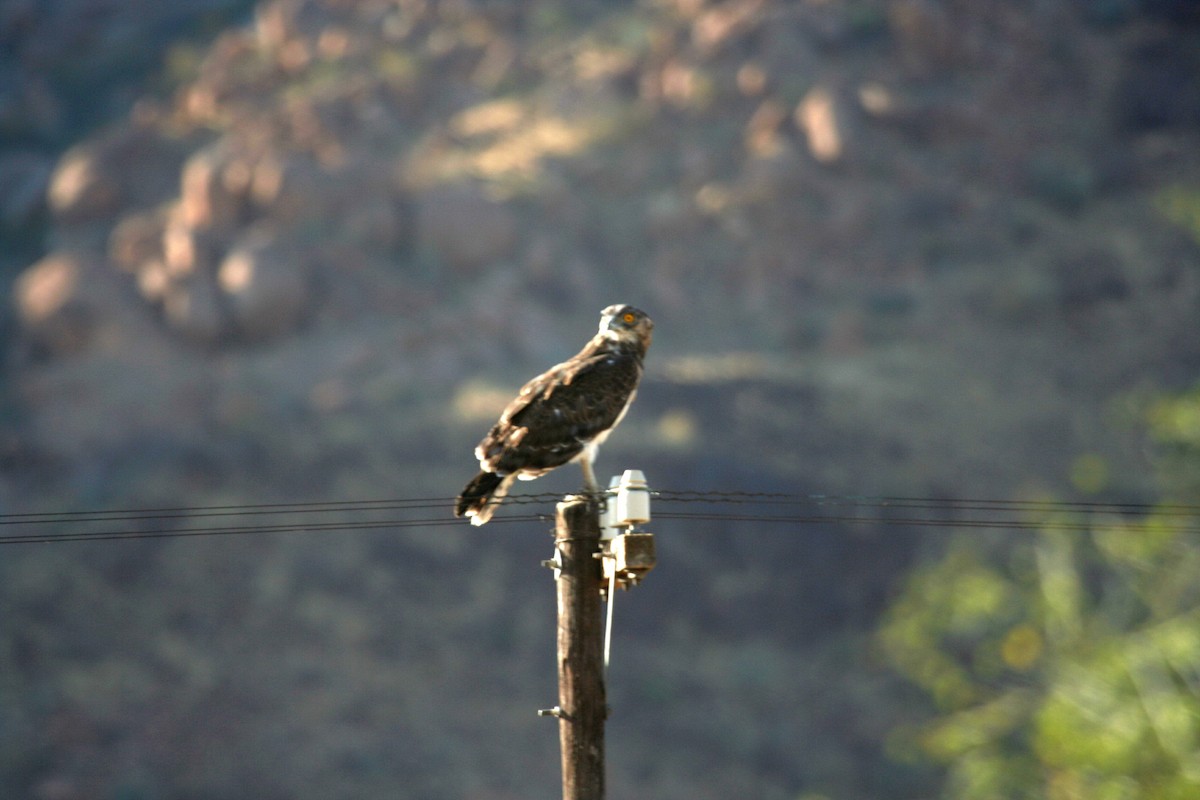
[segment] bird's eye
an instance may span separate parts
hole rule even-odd
[[[624,322],[628,324],[632,324],[636,318],[634,314],[630,312],[626,312],[622,318]]]

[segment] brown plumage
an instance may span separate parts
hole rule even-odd
[[[588,491],[600,491],[591,469],[598,447],[622,418],[634,398],[642,373],[642,362],[651,341],[653,323],[643,311],[627,305],[612,305],[602,310],[599,331],[577,355],[527,382],[474,451],[482,471],[466,485],[456,502],[455,516],[467,516],[475,526],[486,523],[515,479],[532,480],[570,461],[580,462]]]

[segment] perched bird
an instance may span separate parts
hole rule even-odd
[[[578,354],[527,382],[503,411],[499,420],[475,448],[481,471],[466,486],[456,501],[455,516],[468,516],[473,525],[485,525],[515,479],[533,480],[564,464],[575,461],[580,462],[588,492],[600,492],[592,467],[598,448],[624,416],[634,398],[643,370],[643,359],[651,342],[653,323],[646,313],[632,306],[616,304],[602,310],[598,332]]]

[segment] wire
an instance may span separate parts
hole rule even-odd
[[[1154,513],[1162,515],[1187,515],[1200,514],[1200,505],[1086,501],[925,498],[894,496],[826,495],[822,494],[796,495],[782,493],[657,490],[652,495],[664,502],[690,502],[744,504],[765,504],[922,509],[941,509],[965,511],[1009,511],[1014,510],[1056,512],[1076,512]]]
[[[655,519],[670,519],[700,521],[731,521],[798,525],[833,524],[860,524],[930,528],[979,529],[1005,529],[1009,530],[1083,532],[1097,530],[1098,524],[1085,521],[1076,522],[1049,520],[987,519],[943,519],[904,517],[884,518],[843,515],[791,515],[719,514],[676,512],[661,512],[655,514]],[[1187,534],[1200,534],[1200,526],[1178,525],[1163,525],[1155,523],[1122,523],[1123,528],[1131,532],[1166,531]]]
[[[651,493],[662,502],[725,504],[792,505],[913,509],[942,509],[958,511],[1025,511],[1094,513],[1103,511],[1125,513],[1154,513],[1161,516],[1200,514],[1200,505],[1033,500],[996,500],[812,494],[796,495],[781,493],[684,490],[655,490]],[[438,497],[434,498],[395,498],[371,500],[140,508],[54,512],[28,512],[0,514],[0,525],[131,521],[151,519],[185,519],[205,517],[267,515],[286,513],[300,514],[442,508],[453,503],[455,498]],[[555,492],[506,497],[502,505],[543,504],[561,499]]]
[[[273,516],[277,519],[289,519],[294,515],[363,513],[451,508],[455,499],[426,497],[355,501],[307,502],[134,508],[56,512],[25,512],[0,515],[0,526],[64,526],[64,531],[33,533],[25,532],[0,534],[0,545],[235,535],[271,533],[359,531],[376,529],[462,525],[463,521],[447,515],[434,518],[392,518],[380,520],[339,520],[327,522],[272,522],[266,520],[261,524],[119,530],[81,530],[91,523],[127,524],[148,521],[177,520],[185,523],[217,518]],[[543,493],[507,498],[504,505],[530,505],[560,499],[559,494]],[[498,517],[494,522],[528,522],[551,519],[543,513]]]
[[[659,503],[747,507],[746,511],[659,511],[655,519],[743,522],[778,525],[861,524],[934,528],[1086,531],[1096,527],[1082,516],[1102,515],[1120,517],[1126,529],[1136,531],[1164,530],[1183,533],[1200,533],[1200,525],[1172,524],[1170,518],[1200,516],[1200,505],[1034,500],[966,499],[695,490],[652,490]],[[0,527],[59,525],[66,530],[40,533],[22,532],[0,534],[0,544],[17,544],[309,532],[346,532],[398,528],[462,525],[462,521],[448,515],[429,518],[335,519],[328,521],[295,521],[294,516],[329,514],[348,515],[450,508],[455,499],[446,497],[423,497],[368,500],[211,505],[0,514]],[[233,517],[258,517],[262,522],[257,524],[88,530],[79,528],[96,523],[125,524],[169,520],[191,522]],[[561,499],[555,492],[505,497],[503,506],[546,504]],[[845,509],[847,513],[754,514],[755,507]],[[548,514],[519,514],[494,518],[497,523],[548,521]],[[873,509],[882,513],[868,515],[850,513],[855,509]],[[945,512],[944,517],[903,512]]]
[[[33,512],[0,514],[1,525],[127,521],[155,519],[184,519],[229,516],[242,516],[293,513],[297,514],[316,513],[444,508],[454,504],[454,498],[417,498],[352,501],[306,502],[238,505],[221,505],[56,512]],[[550,499],[559,499],[559,494],[540,494],[505,498],[504,505],[543,503]]]
[[[428,519],[393,519],[372,521],[236,526],[176,529],[168,528],[149,530],[115,530],[28,534],[16,534],[0,535],[0,544],[19,544],[166,538],[274,533],[325,532],[345,532],[416,527],[433,527],[464,524],[461,520],[449,517],[440,517]],[[544,521],[550,519],[545,515],[529,514],[497,518],[492,521],[506,523]]]
[[[802,495],[761,492],[708,492],[685,490],[658,490],[653,494],[662,502],[726,504],[730,505],[856,508],[889,511],[943,511],[954,515],[942,517],[895,515],[815,514],[788,515],[743,513],[657,512],[655,519],[713,520],[781,524],[861,524],[931,528],[1026,530],[1035,531],[1090,531],[1098,527],[1093,521],[1079,519],[1083,516],[1110,515],[1120,517],[1124,528],[1133,532],[1166,531],[1200,535],[1200,525],[1174,524],[1162,518],[1200,518],[1200,505],[1088,501],[923,498],[897,496],[829,495],[820,494]],[[958,516],[959,514],[1000,516]]]

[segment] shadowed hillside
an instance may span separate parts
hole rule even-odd
[[[474,471],[471,448],[525,377],[576,352],[608,303],[632,302],[656,319],[640,399],[599,456],[601,474],[639,466],[657,488],[998,499],[1041,494],[1148,502],[1158,496],[1144,415],[1156,394],[1189,386],[1200,369],[1200,41],[1186,3],[971,3],[911,0],[562,3],[264,0],[245,25],[225,28],[148,76],[138,99],[29,178],[30,206],[6,217],[13,231],[46,219],[43,251],[12,282],[0,487],[5,512],[417,498],[450,499]],[[546,522],[356,532],[233,536],[5,547],[0,691],[12,722],[0,729],[0,788],[30,798],[550,797],[558,780],[554,730],[532,714],[553,696],[553,633]],[[911,566],[941,550],[941,535],[893,525],[767,527],[724,520],[661,520],[660,568],[619,608],[609,745],[612,795],[666,798],[925,797],[938,782],[934,771],[896,758],[886,734],[921,707],[868,638]],[[55,37],[40,25],[7,25],[22,54]],[[580,482],[571,466],[522,490],[566,493]],[[113,45],[138,65],[150,41]],[[24,165],[15,138],[0,166]]]

